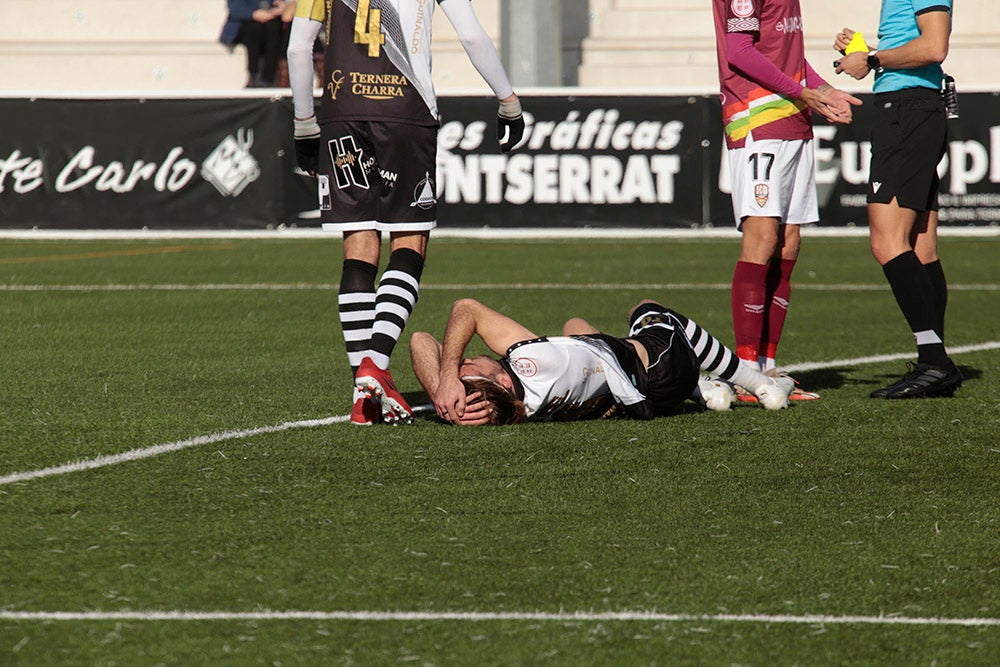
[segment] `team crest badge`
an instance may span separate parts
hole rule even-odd
[[[511,359],[511,368],[519,375],[526,377],[534,377],[538,372],[538,367],[533,359],[526,357],[519,357],[521,358]]]
[[[754,5],[753,0],[732,0],[731,6],[734,15],[741,18],[745,18],[753,15],[754,9]]]
[[[756,185],[754,189],[754,194],[756,202],[759,207],[764,207],[769,198],[769,189],[768,185],[762,183]]]

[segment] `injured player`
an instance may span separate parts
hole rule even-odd
[[[566,321],[561,336],[540,337],[516,321],[468,297],[454,302],[441,342],[427,332],[414,332],[409,345],[414,372],[443,420],[460,425],[511,424],[526,421],[569,421],[622,416],[645,420],[674,413],[689,397],[711,409],[728,410],[733,395],[730,384],[739,385],[755,395],[764,408],[774,410],[785,408],[794,385],[792,378],[766,376],[738,359],[735,354],[695,322],[655,301],[641,301],[628,314],[629,336],[621,339],[602,333],[580,317]],[[465,351],[475,335],[500,358],[484,356],[465,358]]]

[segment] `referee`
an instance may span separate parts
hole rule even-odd
[[[871,133],[871,166],[867,199],[871,252],[881,266],[915,339],[918,353],[917,363],[900,381],[871,392],[871,398],[895,399],[952,395],[962,383],[962,374],[948,355],[944,343],[944,325],[948,286],[937,251],[938,205],[937,200],[939,181],[936,168],[947,147],[947,117],[942,95],[944,75],[941,65],[948,54],[953,0],[882,0],[877,50],[857,51],[843,56],[835,70],[861,80],[874,70],[874,121]],[[843,53],[855,32],[845,27],[836,37],[834,48]]]

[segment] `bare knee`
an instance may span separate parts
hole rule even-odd
[[[575,317],[566,321],[562,328],[562,335],[566,336],[575,335],[598,333],[599,331],[583,318]]]

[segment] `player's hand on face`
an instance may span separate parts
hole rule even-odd
[[[439,382],[433,402],[437,413],[441,418],[452,423],[457,423],[465,413],[466,403],[466,390],[459,377],[442,377]]]
[[[477,391],[467,395],[464,414],[457,420],[451,422],[463,426],[473,426],[484,425],[490,423],[490,419],[491,409],[489,403],[484,398],[482,393]]]

